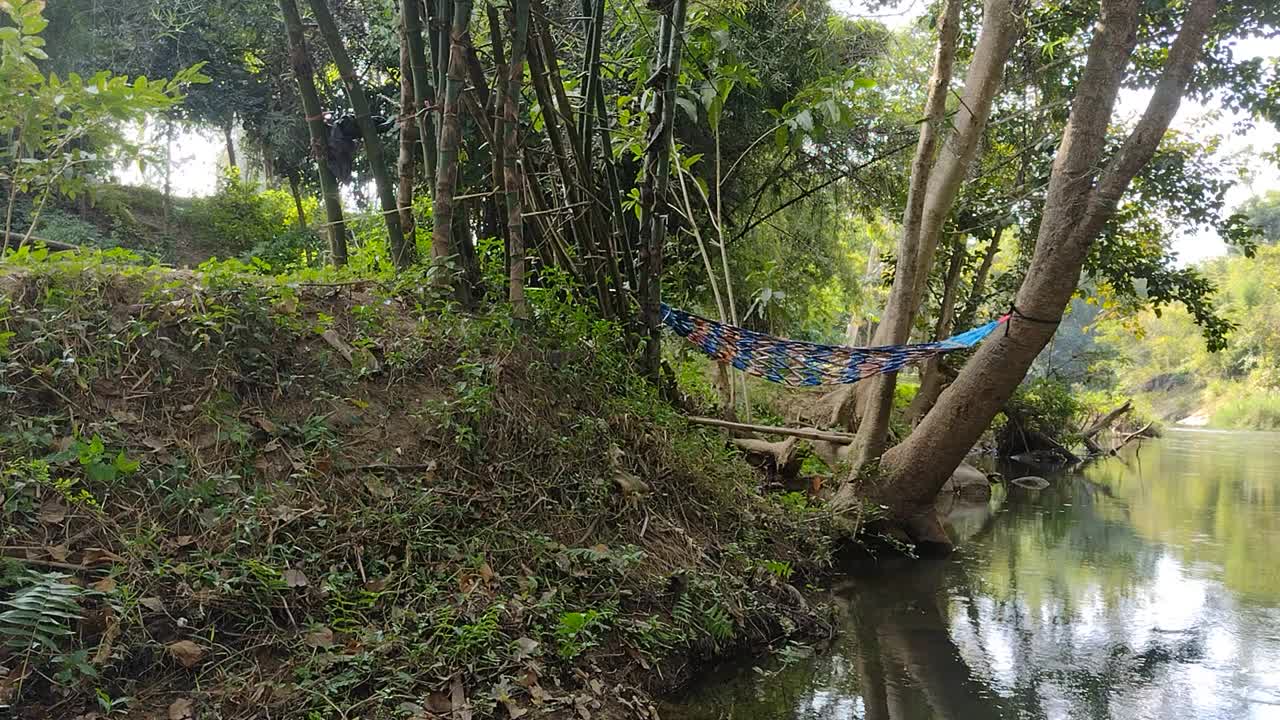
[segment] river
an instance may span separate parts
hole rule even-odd
[[[883,563],[875,573],[851,577],[834,587],[829,598],[840,612],[844,629],[833,645],[815,653],[717,672],[663,711],[666,720],[772,720],[844,718],[887,720],[1042,718],[1238,720],[1280,717],[1280,558],[1280,488],[1280,434],[1175,430],[1080,471],[1048,476],[1052,485],[1041,491],[998,485],[989,503],[959,504],[949,514],[948,526],[960,543],[957,551],[945,559]]]

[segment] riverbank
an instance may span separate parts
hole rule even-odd
[[[441,313],[417,280],[396,285],[261,278],[224,265],[188,273],[134,265],[116,254],[10,259],[0,271],[0,467],[3,483],[0,631],[13,640],[0,654],[0,701],[24,717],[395,717],[648,716],[654,695],[680,686],[696,668],[728,653],[759,650],[830,631],[797,589],[829,568],[835,533],[828,518],[794,497],[761,493],[757,475],[712,433],[689,426],[633,371],[613,330],[545,290],[533,298],[536,320],[517,328],[506,315]]]

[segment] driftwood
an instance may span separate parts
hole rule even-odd
[[[814,428],[792,428],[741,423],[711,418],[695,416],[690,416],[686,418],[691,424],[767,434],[784,435],[814,441],[823,441],[843,445],[851,445],[856,437],[851,434],[819,430]]]
[[[1149,422],[1138,430],[1127,435],[1111,452],[1114,454],[1134,439],[1152,437],[1157,435],[1152,429],[1155,422]]]
[[[1083,437],[1091,439],[1115,422],[1118,418],[1132,410],[1132,400],[1126,400],[1125,403],[1108,413],[1087,428],[1083,433]]]
[[[1132,410],[1132,401],[1127,399],[1125,403],[1106,414],[1087,428],[1082,434],[1082,441],[1091,455],[1100,455],[1108,453],[1096,441],[1096,436],[1109,427],[1119,418]],[[1114,455],[1114,449],[1108,452]]]

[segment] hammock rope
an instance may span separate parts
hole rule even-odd
[[[712,359],[729,364],[741,371],[780,384],[797,387],[854,383],[876,375],[898,371],[908,364],[956,351],[972,348],[1009,319],[1009,315],[941,341],[905,345],[870,347],[833,346],[781,338],[722,323],[662,304],[661,313],[662,322],[678,335],[685,338]]]

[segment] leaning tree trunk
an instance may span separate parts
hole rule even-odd
[[[503,113],[504,149],[503,153],[505,196],[509,242],[509,298],[513,308],[513,316],[519,320],[527,319],[529,314],[524,288],[525,280],[525,246],[521,192],[524,181],[519,158],[519,110],[529,25],[529,0],[514,0],[510,56],[508,60],[508,76],[504,85],[505,95],[502,99]]]
[[[898,264],[894,279],[893,291],[899,294],[914,286],[914,263],[905,262],[903,258],[914,258],[918,251],[918,236],[930,173],[933,166],[939,133],[946,118],[946,104],[954,66],[959,29],[961,0],[947,0],[939,15],[937,47],[926,100],[925,115],[912,164],[902,230],[896,249]],[[855,405],[860,397],[883,392],[883,388],[875,387],[869,379],[863,389],[850,385],[838,390],[830,423],[843,425],[851,431],[856,429]],[[905,341],[883,338],[900,338],[909,335],[910,324],[900,312],[890,319],[888,308],[875,337],[885,343]],[[889,309],[896,305],[891,294]]]
[[[983,24],[966,77],[965,88],[952,122],[954,127],[928,175],[918,221],[904,224],[904,236],[914,228],[917,237],[900,245],[896,271],[884,317],[875,339],[875,344],[901,344],[907,342],[923,296],[943,225],[952,208],[963,180],[972,164],[996,95],[1002,80],[1004,67],[1023,24],[1022,0],[987,0],[984,5]],[[889,423],[896,386],[896,373],[888,373],[871,380],[863,406],[854,453],[855,465],[860,465],[880,456],[888,438]]]
[[[879,480],[869,499],[888,507],[888,517],[918,543],[949,548],[950,544],[931,506],[939,490],[1006,402],[1054,333],[1057,323],[1076,289],[1089,250],[1106,225],[1135,175],[1150,161],[1176,112],[1201,53],[1202,42],[1217,10],[1217,0],[1192,0],[1146,110],[1119,150],[1099,174],[1114,106],[1135,41],[1139,13],[1138,0],[1104,0],[1100,19],[1053,166],[1033,257],[1018,293],[1007,333],[1002,332],[985,341],[948,391],[907,440],[883,454]],[[839,505],[855,502],[853,482],[844,483],[834,501]]]
[[[669,13],[661,18],[656,70],[649,81],[656,94],[654,107],[649,116],[644,163],[644,182],[641,190],[642,226],[640,279],[642,288],[641,307],[642,323],[647,335],[644,359],[645,370],[652,380],[659,381],[661,342],[659,317],[664,244],[666,239],[670,177],[671,141],[674,123],[675,89],[680,70],[683,28],[687,9],[686,0],[673,0]]]
[[[423,156],[425,170],[429,185],[434,181],[436,174],[436,133],[431,106],[435,100],[435,90],[431,83],[427,62],[419,0],[402,0],[401,7],[404,41],[408,49],[414,99],[414,119],[417,124]]]
[[[397,268],[403,269],[411,266],[415,260],[415,250],[406,240],[400,224],[395,194],[384,158],[381,142],[372,121],[369,101],[328,6],[328,0],[308,0],[315,18],[343,81],[358,124],[361,131],[370,168],[373,175],[388,236],[392,260]]]
[[[238,169],[238,159],[234,139],[234,116],[227,120],[223,127],[225,146],[228,159],[228,169]]]
[[[453,10],[442,122],[439,146],[433,221],[433,256],[442,283],[454,287],[463,303],[470,302],[465,282],[459,282],[447,268],[448,259],[459,253],[454,243],[453,222],[455,211],[455,195],[458,171],[458,158],[461,135],[460,109],[462,104],[461,94],[465,84],[466,38],[472,7],[471,0],[455,0]]]
[[[331,256],[334,266],[346,265],[347,260],[346,230],[337,181],[328,165],[326,152],[328,135],[318,94],[315,86],[312,63],[306,46],[304,30],[295,0],[280,0],[290,47],[290,62],[299,89],[311,141],[311,154],[316,162],[325,210]],[[296,178],[291,177],[291,182],[296,183]]]
[[[295,208],[297,224],[300,231],[306,232],[308,225],[307,218],[304,206],[298,175],[296,172],[290,172],[288,176],[289,187],[291,195]]]
[[[959,287],[959,282],[968,256],[963,235],[957,235],[944,284],[943,296],[939,305],[938,316],[934,332],[934,340],[944,340],[950,336],[954,328],[954,317]],[[906,413],[907,422],[913,427],[932,408],[943,388],[942,357],[934,355],[924,362],[920,371],[920,386]]]
[[[957,322],[960,327],[969,327],[975,322],[978,309],[985,298],[986,286],[994,260],[999,251],[1001,239],[1005,229],[1005,225],[998,225],[993,232],[991,240],[984,252],[980,265],[974,276],[968,300],[957,318]]]

